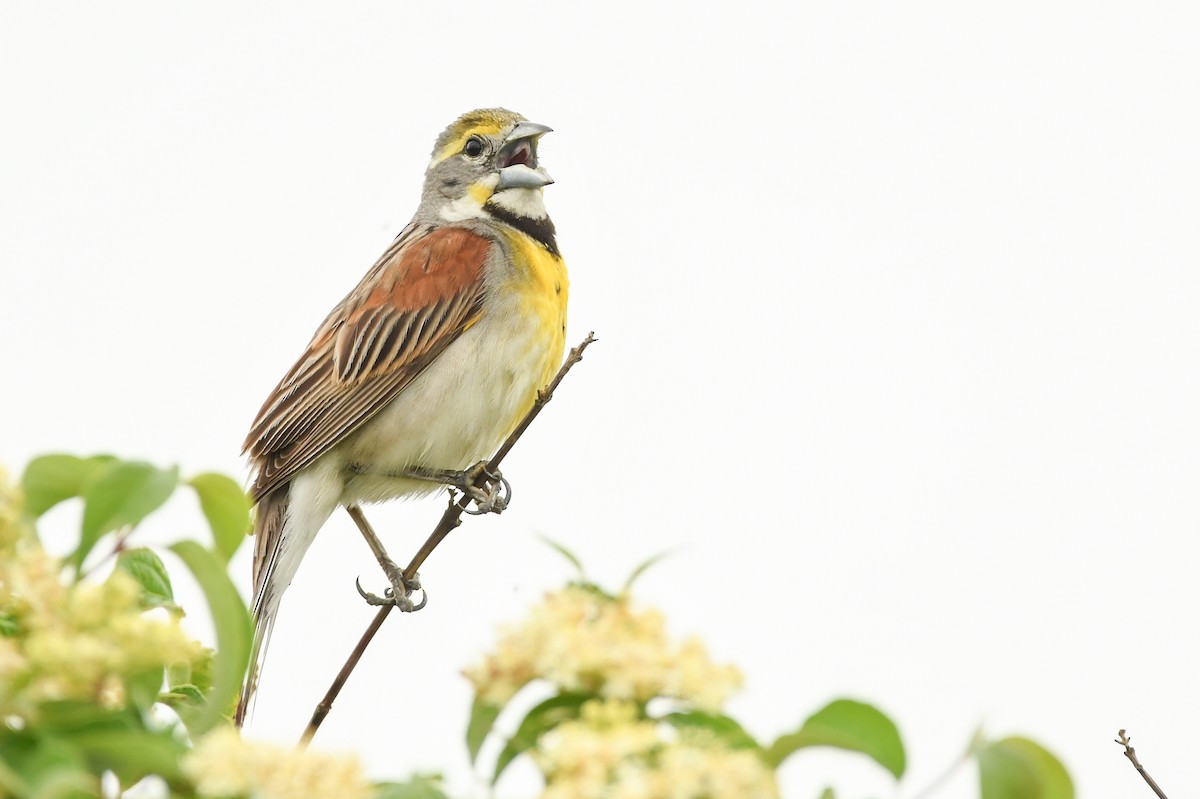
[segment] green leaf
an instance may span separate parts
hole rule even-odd
[[[975,750],[980,772],[981,799],[1074,799],[1074,789],[1069,774],[1059,760],[1042,746],[1026,738],[1010,737],[993,742],[989,742]]]
[[[218,558],[211,552],[195,542],[185,540],[172,545],[170,549],[183,560],[195,577],[206,597],[216,630],[217,652],[213,666],[213,686],[208,695],[208,701],[201,713],[185,721],[193,736],[206,732],[218,724],[231,708],[238,695],[249,657],[251,645],[251,624],[246,608]]]
[[[171,686],[168,691],[161,693],[157,696],[157,701],[175,709],[184,708],[192,709],[201,707],[206,703],[204,693],[199,687],[186,683]]]
[[[105,469],[116,459],[111,456],[103,455],[84,458],[66,454],[51,454],[35,458],[27,465],[21,480],[25,509],[36,519],[59,502],[82,495],[86,484]]]
[[[470,762],[473,764],[484,741],[492,729],[496,720],[502,709],[501,706],[484,702],[480,697],[476,696],[472,704],[466,738]]]
[[[70,740],[84,755],[94,773],[112,770],[126,786],[149,774],[156,774],[167,780],[177,780],[180,776],[179,760],[189,750],[183,743],[174,739],[168,731],[158,732],[137,729],[83,733],[71,736]]]
[[[145,729],[140,714],[127,708],[107,710],[85,701],[58,701],[44,703],[35,729],[7,736],[0,732],[0,751],[7,760],[11,751],[15,754],[14,770],[31,786],[37,786],[30,795],[71,797],[97,795],[93,789],[79,793],[80,776],[112,770],[127,785],[151,772],[169,779],[178,778],[178,760],[188,749],[170,730],[152,731]],[[47,790],[47,784],[57,786],[65,775],[70,778],[64,783],[74,790],[59,793]]]
[[[178,775],[178,760],[186,750],[185,745],[176,740],[171,730],[151,731],[146,729],[140,713],[130,708],[104,709],[92,703],[78,700],[64,700],[42,704],[35,734],[38,740],[54,740],[56,756],[76,766],[85,761],[92,774],[112,770],[127,784],[149,773],[156,773],[170,779]]]
[[[118,557],[116,568],[130,575],[142,589],[142,607],[160,607],[177,608],[174,602],[173,592],[168,572],[161,560],[152,550],[142,547],[122,551]]]
[[[178,468],[163,470],[145,462],[117,462],[86,486],[83,494],[85,503],[80,545],[72,557],[72,562],[78,569],[97,542],[104,534],[128,526],[135,526],[168,499],[178,483]]]
[[[897,728],[889,718],[873,706],[848,699],[840,699],[832,702],[807,719],[798,731],[780,736],[767,750],[767,761],[773,766],[777,766],[790,755],[801,748],[812,746],[828,746],[866,754],[889,771],[898,779],[903,775],[906,764],[904,748]]]
[[[99,779],[88,772],[86,760],[82,752],[70,743],[46,731],[34,734],[32,730],[14,731],[0,726],[0,761],[6,768],[0,769],[0,782],[17,797],[61,797],[65,799],[99,796]]]
[[[15,615],[7,611],[0,611],[0,636],[11,637],[17,636],[21,632],[21,627],[19,622]]]
[[[83,732],[110,732],[116,730],[138,729],[141,725],[140,718],[136,711],[126,708],[106,709],[90,701],[78,700],[56,700],[42,703],[39,707],[37,731],[63,736],[69,736]]]
[[[761,745],[734,719],[725,715],[696,711],[668,713],[662,720],[681,730],[702,730],[712,734],[726,746],[731,749],[751,749],[761,751]]]
[[[213,668],[216,653],[213,649],[205,647],[199,657],[189,663],[175,663],[167,667],[167,684],[172,689],[179,685],[193,685],[203,693],[211,689],[213,684]]]
[[[573,565],[582,579],[585,575],[584,566],[578,557],[563,545],[544,535],[537,536],[547,545],[553,549],[561,555]]]
[[[65,768],[58,768],[45,773],[30,794],[35,799],[90,799],[101,796],[100,781],[97,776],[88,772],[82,767],[69,766]]]
[[[219,473],[205,473],[191,478],[188,483],[197,493],[201,507],[213,534],[216,551],[223,561],[228,562],[251,531],[251,501],[247,494],[233,479]]]
[[[164,681],[164,667],[160,667],[148,669],[126,678],[126,689],[129,701],[133,706],[147,712],[156,701]]]
[[[591,695],[566,693],[550,698],[531,709],[520,724],[515,734],[507,741],[498,758],[492,780],[493,786],[497,782],[505,769],[518,755],[536,746],[542,735],[560,724],[580,717],[582,705],[593,697]]]
[[[39,742],[53,741],[55,758],[68,757],[72,769],[85,763],[85,771],[95,775],[111,769],[127,785],[150,773],[159,774],[169,779],[177,775],[179,759],[186,750],[170,730],[150,731],[145,728],[142,712],[133,705],[114,709],[103,708],[91,702],[79,700],[62,700],[44,703],[40,708],[36,727],[33,731]],[[161,684],[162,669],[158,669],[157,678]],[[151,705],[148,701],[141,704],[143,709]]]
[[[6,760],[19,754],[24,755],[24,752],[18,753],[12,743],[5,739],[10,737],[0,731],[0,796],[6,796],[23,797],[28,796],[31,792],[28,784],[18,772],[7,764]]]
[[[671,550],[665,550],[652,556],[638,565],[633,571],[627,579],[620,593],[625,594],[629,593],[636,580],[649,569],[673,553]]]
[[[432,775],[413,775],[408,781],[401,783],[390,782],[377,784],[370,799],[448,799],[442,787],[442,775]]]
[[[627,599],[607,592],[600,585],[583,580],[573,580],[566,583],[569,588],[581,590],[591,594],[598,600],[609,602],[621,602]]]
[[[836,799],[836,795],[832,787],[826,787],[822,792],[818,799]]]

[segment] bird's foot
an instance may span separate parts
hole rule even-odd
[[[475,503],[475,509],[464,511],[471,515],[481,515],[489,513],[501,513],[509,504],[512,494],[511,485],[498,469],[493,472],[487,468],[487,462],[481,461],[466,469],[458,470],[413,467],[400,471],[378,471],[361,464],[351,464],[350,471],[359,475],[380,475],[388,477],[430,482],[448,486],[461,492]],[[481,475],[484,479],[482,487],[478,485]]]
[[[499,470],[489,471],[485,461],[481,461],[464,470],[438,470],[417,468],[404,473],[405,477],[439,483],[460,491],[475,503],[475,508],[464,511],[471,515],[481,515],[489,513],[501,513],[508,506],[512,493],[511,485]],[[478,485],[480,477],[484,478],[482,487]]]
[[[411,579],[405,578],[401,570],[390,562],[382,565],[391,585],[385,589],[382,596],[364,590],[356,577],[356,587],[360,595],[371,606],[377,606],[393,605],[402,612],[414,612],[420,610],[427,604],[428,596],[420,583],[419,574]],[[412,593],[420,590],[422,596],[420,602],[415,604],[409,597]]]
[[[512,494],[511,485],[499,470],[489,471],[485,461],[481,461],[468,469],[454,472],[453,476],[457,479],[450,484],[464,493],[475,503],[475,510],[467,509],[465,512],[471,515],[483,515],[489,513],[500,513],[507,508]],[[485,478],[483,488],[476,485],[481,476]]]

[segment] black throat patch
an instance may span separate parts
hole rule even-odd
[[[490,201],[484,205],[484,210],[495,219],[510,226],[531,237],[555,257],[561,257],[557,244],[555,227],[550,217],[534,218],[519,215]]]

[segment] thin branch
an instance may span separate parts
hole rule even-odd
[[[594,332],[589,332],[586,338],[576,347],[570,350],[567,357],[559,371],[547,386],[539,391],[533,406],[510,436],[505,441],[489,463],[490,469],[498,466],[501,460],[505,457],[532,422],[540,413],[543,407],[553,398],[553,394],[572,367],[582,360],[583,353],[589,345],[595,342]]]
[[[958,771],[970,758],[972,754],[972,748],[970,747],[957,758],[925,788],[914,795],[913,799],[929,799],[955,776]]]
[[[77,580],[83,580],[93,575],[109,561],[118,556],[124,551],[127,540],[135,530],[135,526],[127,525],[119,529],[112,548],[99,560],[86,570],[82,570],[82,563],[77,574]]]
[[[323,698],[318,704],[299,742],[301,746],[307,746],[332,708],[333,703],[377,632],[395,605],[385,605],[379,609]],[[553,394],[572,367],[582,359],[584,350],[596,340],[592,332],[581,343],[570,351],[561,368],[548,385],[538,392],[533,406],[488,463],[486,471],[495,473],[504,458],[545,406],[553,398]],[[405,580],[414,580],[419,569],[434,550],[448,534],[462,523],[461,516],[470,504],[470,498],[463,494],[455,501],[453,496],[437,525],[403,572]],[[487,475],[481,474],[475,483],[481,488],[486,487]]]
[[[387,605],[381,607],[338,674],[330,688],[315,709],[310,721],[303,733],[299,742],[299,746],[307,746],[318,728],[330,711],[334,700],[358,663],[370,642],[395,605]]]
[[[1126,729],[1121,729],[1118,733],[1118,738],[1114,741],[1123,746],[1125,755],[1131,762],[1137,771],[1160,799],[1167,799],[1166,795],[1147,772],[1138,759],[1131,743],[1131,738],[1126,735]]]

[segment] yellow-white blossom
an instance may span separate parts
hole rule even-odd
[[[611,699],[584,703],[581,720],[561,724],[545,735],[539,743],[535,758],[547,779],[548,787],[556,784],[569,785],[576,789],[587,786],[598,790],[609,783],[617,769],[632,758],[644,755],[659,746],[660,742],[655,721],[637,718],[637,706],[631,703]]]
[[[581,718],[559,725],[542,738],[534,755],[547,783],[540,799],[778,799],[778,790],[773,772],[753,750],[730,750],[709,734],[689,734],[673,739],[659,722],[639,717],[634,703],[611,700],[585,703]]]
[[[7,542],[0,560],[0,613],[13,634],[0,637],[0,713],[24,716],[35,713],[37,702],[60,699],[91,699],[111,708],[124,703],[124,680],[146,670],[196,659],[202,652],[200,645],[185,634],[175,618],[156,618],[143,612],[139,604],[140,588],[127,573],[115,571],[102,581],[64,582],[62,563],[44,550],[34,536],[0,537]],[[0,526],[20,515],[3,509],[14,493],[0,480]]]
[[[703,644],[698,638],[690,637],[684,640],[673,659],[664,690],[664,695],[687,699],[702,709],[717,711],[729,696],[741,687],[743,678],[741,672],[732,665],[719,665],[712,662]]]
[[[748,750],[732,750],[718,746],[703,747],[683,743],[666,747],[660,755],[655,773],[661,790],[657,795],[663,799],[722,799],[726,797],[730,799],[778,799],[778,789],[774,773],[757,754]]]
[[[24,530],[21,518],[21,512],[23,505],[21,491],[16,485],[11,483],[6,469],[0,465],[0,554],[13,546],[23,536]]]
[[[293,747],[283,747],[243,741],[237,731],[230,727],[219,727],[203,737],[183,761],[184,774],[194,783],[199,795],[205,797],[250,797],[254,799],[365,799],[373,790],[366,780],[360,763],[355,757],[324,753]]]
[[[523,624],[505,630],[493,652],[465,672],[484,701],[502,705],[527,683],[544,678],[563,691],[594,693],[605,697],[642,702],[661,696],[682,699],[708,710],[718,710],[730,694],[741,687],[741,675],[734,667],[714,664],[699,641],[691,638],[678,647],[669,640],[661,613],[636,608],[628,596],[610,597],[583,586],[570,586],[560,591],[547,594]]]

